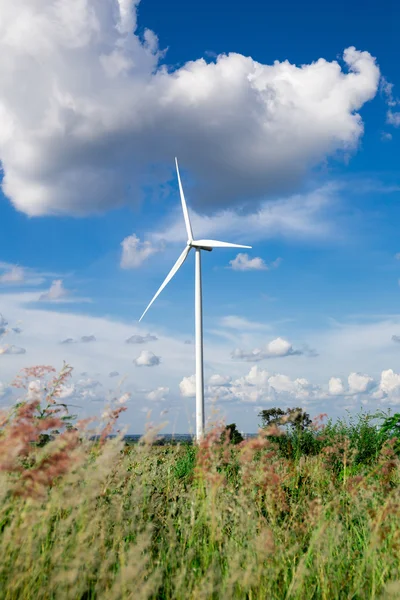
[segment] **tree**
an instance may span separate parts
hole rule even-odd
[[[292,429],[299,431],[304,431],[308,429],[312,423],[312,421],[309,414],[302,409],[298,407],[294,408],[289,408],[285,411],[289,418],[288,422]]]
[[[226,426],[224,431],[222,435],[224,438],[226,434],[227,435],[230,442],[234,444],[238,444],[245,440],[244,439],[242,435],[237,428],[236,424],[234,423],[233,423]]]
[[[274,424],[280,424],[283,416],[285,415],[284,411],[280,408],[275,408],[262,410],[258,415],[262,421],[262,428],[268,427]]]
[[[273,408],[260,411],[258,415],[262,421],[262,427],[265,428],[275,424],[276,425],[286,425],[296,431],[306,431],[312,423],[310,416],[302,409],[298,407],[293,408],[289,408],[284,411],[280,408],[274,407]]]

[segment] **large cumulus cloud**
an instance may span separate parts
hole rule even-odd
[[[344,71],[337,61],[329,62],[321,58],[308,65],[297,66],[286,62],[263,65],[249,57],[233,53],[221,56],[209,63],[202,59],[190,62],[173,71],[164,67],[155,34],[147,29],[141,39],[135,32],[137,0],[0,0],[0,158],[4,171],[3,190],[17,209],[31,215],[58,214],[89,214],[140,199],[140,190],[146,185],[168,180],[171,174],[165,165],[172,165],[174,154],[182,157],[182,164],[191,174],[191,200],[194,207],[207,212],[289,189],[299,182],[308,169],[338,151],[354,149],[363,131],[363,123],[357,111],[377,93],[379,70],[372,55],[350,47],[344,51]]]

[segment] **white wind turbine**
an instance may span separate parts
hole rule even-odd
[[[215,248],[252,248],[248,246],[208,239],[194,240],[189,216],[179,172],[178,162],[176,158],[175,159],[182,207],[188,238],[186,247],[183,251],[140,318],[139,323],[155,300],[184,263],[191,249],[195,248],[195,332],[196,354],[196,437],[199,442],[204,433],[205,420],[204,411],[204,382],[203,359],[203,331],[202,298],[201,259],[201,250],[211,251]]]

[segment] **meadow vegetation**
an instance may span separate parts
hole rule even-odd
[[[200,444],[154,445],[158,432],[150,428],[138,444],[126,446],[121,435],[109,438],[125,405],[117,398],[103,416],[101,425],[73,420],[59,397],[69,373],[67,368],[58,376],[46,366],[26,371],[19,381],[25,399],[0,417],[0,599],[31,599],[110,599],[273,599],[400,598],[400,481],[398,432],[400,415],[364,414],[334,422],[319,417],[310,423],[295,411],[272,416],[257,437],[233,443],[229,434],[235,427],[214,426]]]

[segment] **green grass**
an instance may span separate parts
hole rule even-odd
[[[0,536],[0,597],[6,599],[150,598],[169,599],[192,598],[299,598],[381,598],[388,583],[400,580],[399,483],[398,459],[387,448],[366,466],[361,466],[344,442],[343,448],[327,446],[325,453],[296,460],[282,458],[275,445],[261,436],[236,448],[206,441],[200,448],[188,446],[137,446],[126,449],[121,440],[107,441],[100,447],[84,441],[71,452],[68,470],[51,484],[22,495],[18,476],[4,473],[1,481]],[[35,453],[53,453],[52,442],[44,448],[31,449]]]
[[[300,600],[400,598],[400,474],[397,441],[390,427],[384,434],[369,415],[304,432],[291,432],[286,436],[278,436],[276,429],[234,446],[215,428],[200,445],[152,445],[150,433],[146,442],[127,447],[120,438],[91,441],[83,426],[56,434],[43,446],[43,434],[56,428],[54,413],[46,408],[39,415],[32,403],[23,405],[0,423],[0,598],[6,600],[172,599],[296,599]],[[115,423],[118,411],[111,414],[111,424]]]

